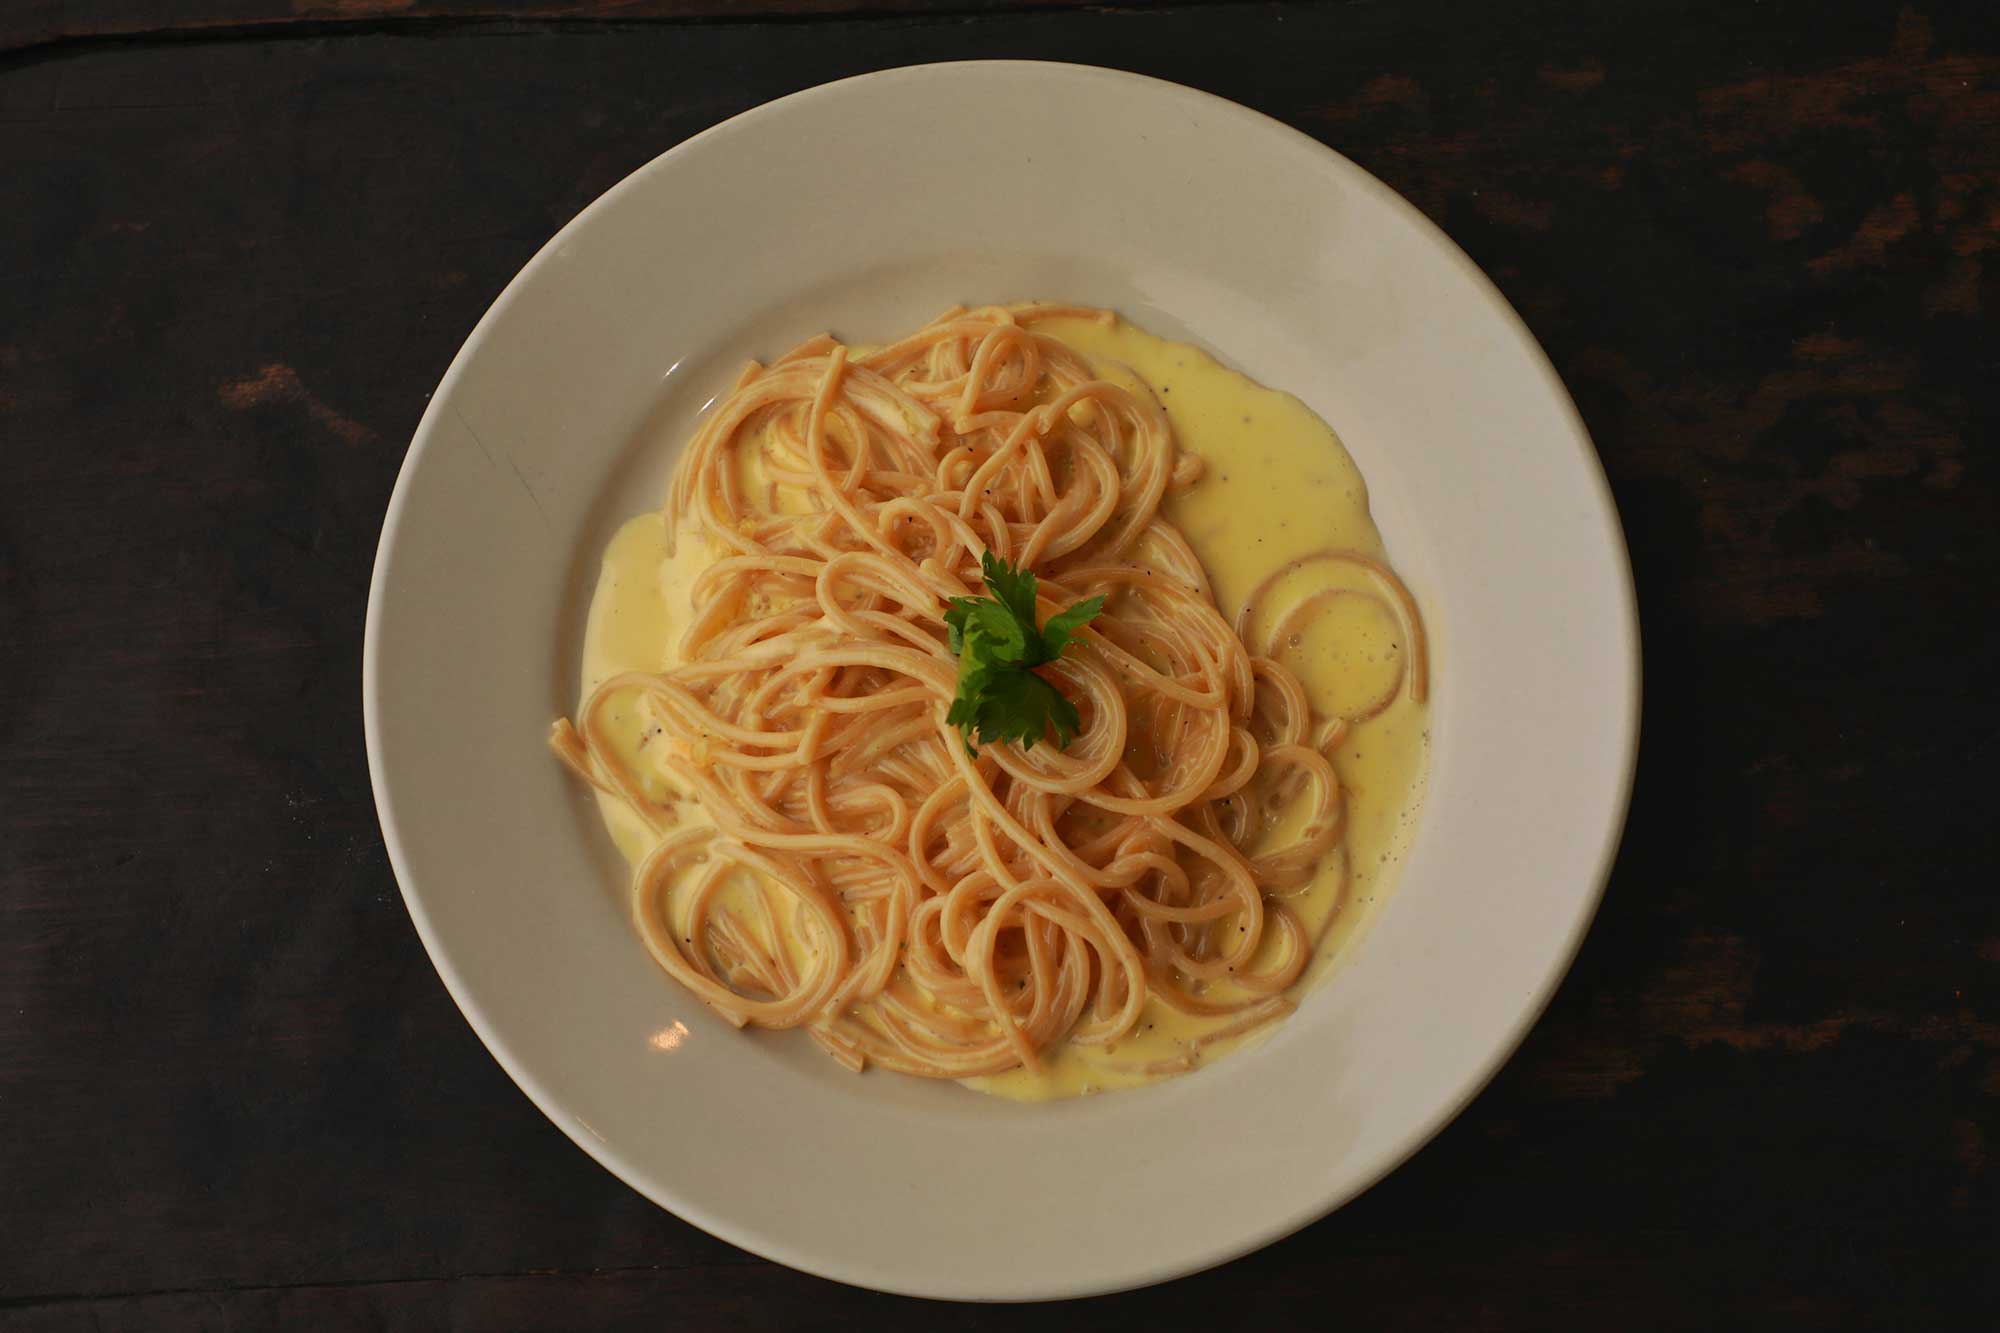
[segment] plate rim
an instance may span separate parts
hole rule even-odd
[[[453,1002],[495,1061],[534,1106],[595,1162],[649,1201],[718,1239],[772,1262],[843,1284],[912,1297],[979,1302],[1017,1302],[1072,1299],[1138,1289],[1215,1268],[1292,1235],[1358,1198],[1414,1156],[1467,1108],[1520,1049],[1568,975],[1602,903],[1628,821],[1638,764],[1643,697],[1643,654],[1637,591],[1624,528],[1603,462],[1578,408],[1539,340],[1493,281],[1447,233],[1400,193],[1336,150],[1280,119],[1213,93],[1162,78],[1107,66],[1026,58],[927,62],[875,70],[807,87],[739,112],[687,138],[640,164],[579,211],[536,250],[489,305],[453,357],[414,428],[385,511],[370,578],[362,650],[363,725],[371,787],[389,863],[421,944]],[[1409,1125],[1375,1166],[1306,1208],[1236,1231],[1136,1277],[1017,1285],[1002,1295],[975,1284],[887,1282],[854,1274],[784,1242],[760,1236],[650,1178],[567,1109],[559,1093],[531,1073],[468,992],[413,884],[389,793],[393,781],[380,758],[381,599],[415,470],[438,441],[441,407],[524,286],[588,220],[698,143],[746,131],[766,118],[868,82],[912,81],[973,69],[1131,85],[1178,98],[1236,122],[1247,133],[1275,136],[1316,155],[1319,165],[1384,204],[1472,283],[1522,347],[1562,419],[1595,499],[1617,594],[1616,645],[1627,666],[1613,721],[1620,733],[1617,784],[1584,893],[1556,957],[1502,1040],[1465,1076],[1457,1095]]]

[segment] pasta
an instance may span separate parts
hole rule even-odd
[[[633,878],[634,921],[659,966],[734,1025],[804,1029],[838,1062],[950,1079],[1035,1067],[1060,1043],[1106,1047],[1130,1034],[1149,998],[1213,1020],[1201,1041],[1229,1040],[1281,1018],[1318,941],[1285,900],[1345,847],[1345,793],[1330,757],[1349,732],[1401,693],[1423,699],[1429,663],[1418,607],[1389,567],[1360,551],[1324,550],[1303,559],[1350,567],[1364,582],[1280,606],[1273,601],[1285,567],[1263,582],[1232,622],[1217,608],[1202,561],[1161,511],[1169,492],[1199,484],[1203,460],[1180,450],[1164,410],[1147,391],[1108,380],[1038,324],[1097,311],[1031,305],[952,310],[901,340],[859,353],[823,335],[744,375],[702,423],[679,465],[664,514],[675,542],[702,541],[710,553],[672,666],[608,678],[550,736],[565,764],[643,818],[659,839]],[[1068,746],[969,745],[945,717],[959,674],[942,622],[948,599],[977,594],[986,551],[1038,575],[1041,619],[1099,595],[1106,609],[1043,675],[1076,705],[1082,726]],[[1375,596],[1402,627],[1391,693],[1348,716],[1319,716],[1275,649],[1339,596]],[[646,753],[674,790],[663,795],[610,740],[603,718],[614,701],[642,710],[660,741]]]

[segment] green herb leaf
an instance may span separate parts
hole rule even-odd
[[[989,551],[982,559],[983,580],[991,596],[952,598],[945,615],[949,648],[961,659],[958,688],[946,720],[961,730],[971,753],[974,740],[984,744],[1011,740],[1030,750],[1053,729],[1059,749],[1073,739],[1081,725],[1077,707],[1031,668],[1059,659],[1076,632],[1102,612],[1104,598],[1094,596],[1052,617],[1045,627],[1036,627],[1037,577],[1015,568]]]
[[[1076,707],[1041,676],[1029,669],[1007,668],[990,672],[985,678],[977,710],[976,726],[979,740],[988,744],[996,740],[1013,741],[1028,751],[1054,727],[1059,748],[1068,743],[1080,726]]]
[[[975,598],[954,598],[945,616],[952,650],[962,653],[965,634],[976,632],[983,635],[988,645],[988,656],[999,661],[1020,662],[1028,655],[1029,635],[1033,634],[1032,621],[1024,628],[1008,608],[995,601]]]
[[[1032,573],[1016,569],[989,550],[982,556],[982,571],[987,589],[1024,632],[1024,642],[1038,642],[1036,631],[1037,578]]]
[[[1106,599],[1100,595],[1077,603],[1068,609],[1050,618],[1042,630],[1043,651],[1047,661],[1060,657],[1073,635],[1101,613]]]

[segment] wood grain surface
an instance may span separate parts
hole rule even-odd
[[[446,997],[405,916],[375,825],[361,738],[359,652],[368,577],[384,505],[425,399],[482,310],[550,233],[623,175],[690,134],[772,96],[866,69],[944,58],[1032,55],[1129,67],[1215,91],[1296,124],[1376,173],[1450,231],[1524,315],[1578,401],[1613,483],[1636,562],[1646,645],[1645,743],[1632,821],[1602,913],[1560,995],[1511,1064],[1434,1144],[1354,1204],[1259,1255],[1165,1287],[1036,1313],[1079,1328],[1989,1328],[2000,1292],[2000,839],[1981,787],[2000,756],[1994,592],[2000,577],[2000,25],[1985,2],[1216,4],[1109,11],[1049,5],[457,3],[111,0],[11,7],[0,20],[0,775],[0,1328],[1017,1327],[1021,1310],[930,1306],[812,1280],[736,1251],[655,1208],[586,1159],[513,1088]]]
[[[184,38],[222,39],[389,30],[409,33],[505,23],[572,24],[602,27],[669,21],[751,21],[896,15],[963,16],[1086,7],[1090,0],[80,0],[17,0],[0,11],[0,52],[35,46]]]

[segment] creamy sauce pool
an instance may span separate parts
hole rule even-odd
[[[1260,386],[1194,347],[1161,339],[1121,321],[1109,327],[1081,318],[1037,323],[1086,357],[1103,377],[1152,393],[1166,410],[1181,448],[1201,456],[1206,468],[1196,485],[1166,498],[1164,513],[1187,537],[1209,574],[1220,610],[1232,621],[1257,584],[1298,557],[1333,548],[1388,558],[1370,515],[1365,482],[1332,430],[1295,397]],[[1380,714],[1355,727],[1332,759],[1346,793],[1346,850],[1331,853],[1312,882],[1285,899],[1322,943],[1294,997],[1326,973],[1380,906],[1414,830],[1424,788],[1429,713],[1403,690]],[[669,556],[664,522],[656,510],[625,523],[606,551],[585,634],[581,698],[620,671],[657,671],[674,663],[694,581],[711,558],[700,542],[688,540]],[[1353,567],[1320,562],[1285,577],[1273,600],[1282,607],[1329,589],[1365,594],[1333,597],[1274,653],[1304,684],[1317,715],[1357,715],[1396,687],[1406,646],[1396,618]],[[1231,1020],[1190,1017],[1151,997],[1134,1033],[1109,1048],[1060,1044],[1044,1054],[1042,1069],[963,1080],[981,1091],[1021,1100],[1044,1100],[1133,1086],[1173,1075],[1144,1070],[1191,1055],[1196,1069],[1272,1029],[1192,1050],[1190,1040]],[[602,817],[621,851],[635,866],[653,846],[653,834],[623,803],[599,794]],[[614,701],[605,712],[606,729],[621,753],[642,760],[651,736],[641,715]],[[671,796],[673,785],[639,761],[650,796]],[[1292,838],[1295,821],[1268,830],[1274,847]],[[689,799],[679,807],[688,820],[702,820],[700,806]],[[1267,964],[1280,932],[1272,931],[1256,966]],[[1268,627],[1250,626],[1253,651]],[[1209,998],[1229,998],[1229,987],[1213,987]]]

